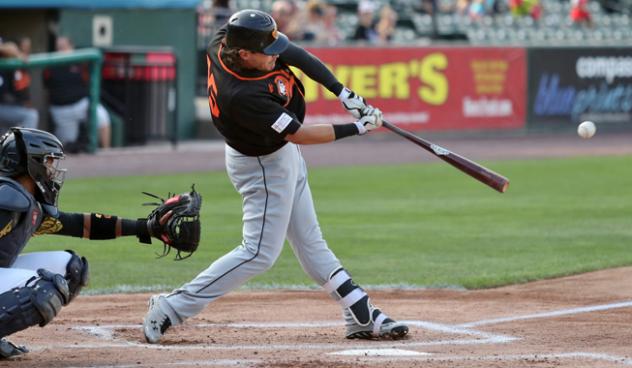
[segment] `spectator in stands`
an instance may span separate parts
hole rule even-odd
[[[15,126],[30,128],[37,128],[39,115],[37,110],[30,105],[30,86],[31,78],[27,71],[18,69],[8,69],[6,70],[0,70],[0,134],[4,133],[9,128]],[[4,43],[0,37],[0,57],[5,58],[20,58],[25,60],[29,57],[14,42],[8,42]],[[30,46],[30,39],[27,45],[25,40],[24,47]],[[25,51],[30,52],[30,48]]]
[[[204,36],[204,38],[210,37],[216,30],[228,21],[228,18],[232,15],[233,10],[230,6],[230,0],[203,0],[198,7],[198,34]]]
[[[317,43],[324,43],[324,35],[322,31],[324,27],[325,9],[325,4],[318,0],[307,0],[305,11],[305,20],[303,23],[303,34],[302,41],[311,41]]]
[[[226,23],[234,11],[230,6],[230,0],[213,0],[210,10],[212,14],[214,24],[219,27]]]
[[[473,20],[480,20],[487,12],[485,0],[472,0],[468,10],[468,16]]]
[[[18,71],[19,75],[16,75],[15,87],[18,97],[22,104],[26,107],[32,108],[32,105],[30,93],[31,80],[32,80],[30,73],[28,69],[22,69]],[[32,43],[30,37],[24,36],[19,39],[18,47],[24,58],[28,58],[30,56],[32,48]]]
[[[277,0],[273,2],[270,13],[277,25],[278,30],[285,35],[291,40],[303,40],[303,34],[301,22],[301,18],[299,15],[299,8],[293,0]]]
[[[377,42],[382,44],[389,43],[392,39],[395,32],[398,15],[389,5],[384,5],[380,11],[380,16],[375,28],[377,33]]]
[[[325,6],[325,14],[323,20],[323,27],[322,31],[324,40],[326,44],[331,46],[339,44],[343,39],[343,37],[336,23],[337,15],[337,9],[335,5],[327,4]]]
[[[541,16],[541,6],[539,0],[509,0],[509,6],[511,13],[515,16],[530,16],[535,20],[539,20]]]
[[[417,10],[422,13],[431,15],[435,13],[438,6],[437,0],[420,0]]]
[[[46,69],[44,73],[44,82],[49,91],[50,107],[50,112],[55,126],[54,133],[66,147],[66,151],[75,153],[85,149],[86,139],[85,134],[79,134],[87,131],[87,126],[89,107],[89,74],[87,64],[66,64],[57,67]],[[106,109],[99,103],[97,107],[97,117],[99,136],[99,142],[102,148],[110,148],[110,118]],[[58,52],[72,52],[75,48],[68,37],[59,37],[56,41],[56,48]]]
[[[337,45],[341,40],[341,36],[336,23],[337,10],[335,6],[326,4],[321,0],[308,0],[305,7],[305,12],[303,24],[303,41],[309,41],[321,45]]]
[[[455,10],[456,14],[460,15],[467,16],[469,13],[471,2],[471,0],[457,0],[455,7],[456,8]]]
[[[592,18],[590,13],[587,7],[588,0],[571,0],[571,7],[570,11],[569,16],[573,24],[576,25],[591,27],[593,26]]]
[[[358,22],[352,39],[356,41],[366,41],[374,44],[378,39],[378,35],[374,25],[376,25],[374,19],[376,8],[376,4],[369,0],[361,0],[358,5]]]

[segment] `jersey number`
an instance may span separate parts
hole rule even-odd
[[[212,117],[218,118],[220,113],[219,108],[217,102],[217,88],[214,76],[209,69],[208,84],[209,104],[211,112]]]

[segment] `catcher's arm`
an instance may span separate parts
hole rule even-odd
[[[164,242],[165,244],[163,255],[168,254],[172,246],[178,250],[176,259],[182,259],[187,257],[196,250],[199,242],[200,227],[199,218],[199,211],[201,204],[201,198],[193,188],[191,192],[172,197],[160,204],[147,218],[133,220],[95,213],[69,213],[60,211],[57,217],[47,216],[36,232],[37,235],[50,234],[71,236],[97,240],[113,239],[122,236],[137,236],[140,242],[150,244],[152,236]],[[182,257],[181,250],[190,254]]]
[[[122,218],[116,216],[97,213],[70,213],[60,211],[57,218],[50,216],[46,217],[36,232],[37,235],[49,234],[79,237],[94,240],[102,240],[113,239],[122,236],[136,236],[140,238],[145,238],[150,236],[147,227],[147,219],[134,220]]]

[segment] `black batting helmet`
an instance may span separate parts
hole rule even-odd
[[[238,11],[229,18],[227,26],[226,45],[231,48],[238,48],[256,52],[260,52],[269,55],[277,55],[283,52],[287,47],[289,43],[288,37],[277,31],[277,26],[272,16],[262,11],[250,9]]]
[[[29,175],[37,186],[36,199],[45,204],[57,207],[58,194],[64,182],[65,170],[57,167],[59,161],[65,157],[62,144],[55,136],[47,132],[35,129],[19,128],[11,128],[0,140],[0,176],[15,178],[21,175]]]

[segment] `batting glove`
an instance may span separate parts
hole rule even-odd
[[[355,122],[359,132],[359,135],[363,135],[370,131],[378,128],[382,126],[382,113],[378,108],[369,107],[362,111],[363,116],[359,120]]]
[[[358,119],[362,117],[362,111],[368,107],[364,98],[358,95],[349,89],[345,87],[342,91],[338,96],[344,108],[353,116]]]

